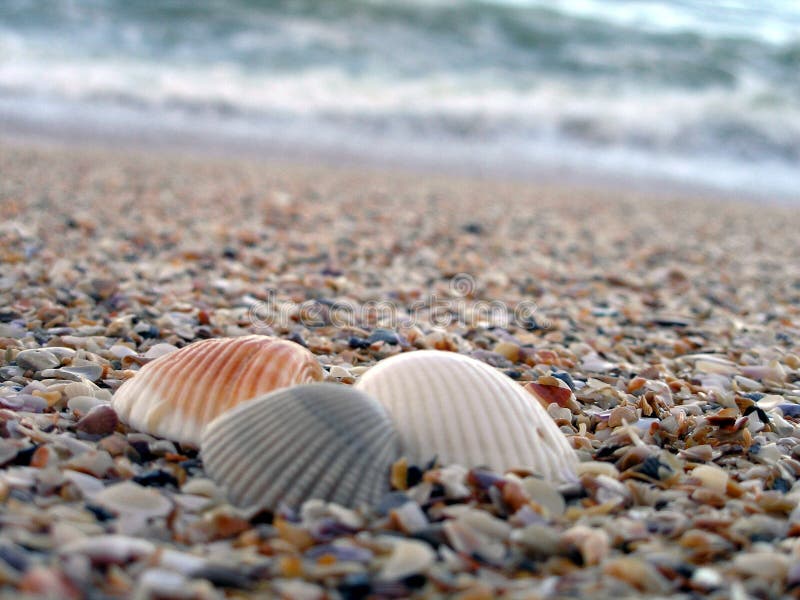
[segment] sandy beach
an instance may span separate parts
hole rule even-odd
[[[352,165],[313,166],[272,160],[23,143],[8,140],[0,145],[0,585],[3,592],[65,598],[143,597],[430,598],[786,598],[800,590],[800,486],[800,213],[795,208],[698,193],[554,181],[499,180]],[[503,473],[419,467],[380,505],[360,512],[319,506],[316,511],[246,514],[230,505],[205,472],[197,450],[131,430],[106,406],[116,389],[150,359],[198,340],[251,334],[273,335],[303,344],[319,359],[328,381],[352,385],[376,362],[398,353],[428,348],[458,352],[484,361],[523,384],[559,379],[569,390],[546,408],[582,460],[577,483],[531,488],[521,502],[503,495]],[[435,557],[395,579],[380,576],[400,537],[429,545]],[[417,505],[424,526],[410,530],[400,506]],[[127,482],[125,501],[104,492]]]

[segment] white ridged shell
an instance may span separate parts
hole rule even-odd
[[[219,417],[206,428],[201,445],[201,454],[207,474],[225,490],[231,502],[239,506],[274,509],[281,503],[296,507],[306,500],[316,498],[352,507],[363,504],[374,505],[388,492],[391,466],[399,457],[399,439],[385,410],[373,398],[348,386],[328,383],[318,383],[287,388],[250,401]]]
[[[467,467],[486,466],[500,472],[516,468],[527,468],[553,481],[571,481],[575,479],[576,456],[568,441],[536,399],[515,382],[485,363],[456,353],[431,350],[423,350],[397,355],[380,362],[365,373],[354,387],[371,395],[386,407],[400,435],[404,453],[411,462],[421,466],[437,456],[440,464],[456,463]]]
[[[140,431],[186,444],[198,446],[203,428],[216,417],[239,403],[280,388],[322,379],[325,373],[312,353],[295,342],[261,335],[251,335],[240,337],[203,340],[162,356],[143,366],[135,376],[123,384],[113,396],[112,405],[122,421]]]

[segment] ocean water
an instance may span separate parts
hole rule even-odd
[[[83,131],[118,136],[190,137],[208,145],[232,143],[268,147],[292,147],[321,153],[523,173],[541,168],[624,177],[650,177],[761,194],[800,197],[800,2],[793,0],[211,0],[144,2],[125,0],[1,0],[0,5],[0,128]]]

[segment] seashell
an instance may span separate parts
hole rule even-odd
[[[241,405],[216,419],[207,428],[202,437],[201,452],[207,474],[225,489],[230,500],[238,506],[274,509],[282,502],[295,507],[309,499],[316,498],[351,507],[366,503],[374,506],[389,489],[389,475],[392,463],[399,458],[399,439],[385,410],[369,396],[348,386],[326,383],[317,383],[279,390]]]
[[[123,384],[113,396],[112,405],[123,422],[138,430],[185,444],[199,445],[203,428],[219,415],[241,402],[283,387],[323,379],[323,371],[313,354],[295,342],[265,336],[251,335],[242,337],[203,340],[162,356],[143,366],[135,376]]]
[[[412,463],[423,466],[436,456],[441,464],[457,463],[467,467],[486,466],[501,473],[514,468],[530,469],[549,480],[574,481],[577,458],[567,440],[537,400],[522,387],[495,369],[477,360],[455,353],[426,350],[397,355],[380,362],[361,377],[355,387],[370,394],[386,407],[400,434],[404,452]]]

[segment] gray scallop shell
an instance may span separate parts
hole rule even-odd
[[[564,435],[536,399],[516,382],[485,363],[457,353],[431,350],[420,350],[397,355],[381,361],[362,376],[355,387],[373,396],[386,408],[400,435],[404,453],[414,464],[423,465],[436,456],[441,464],[456,463],[466,467],[486,466],[500,472],[516,468],[529,469],[548,479],[558,481],[574,481],[577,456]]]
[[[244,507],[275,509],[281,502],[296,507],[312,497],[352,507],[364,504],[375,505],[388,490],[391,465],[400,457],[398,436],[383,406],[366,394],[344,385],[318,383],[285,388],[249,401],[220,416],[207,426],[201,439],[201,453],[207,474],[223,487],[232,503]]]

